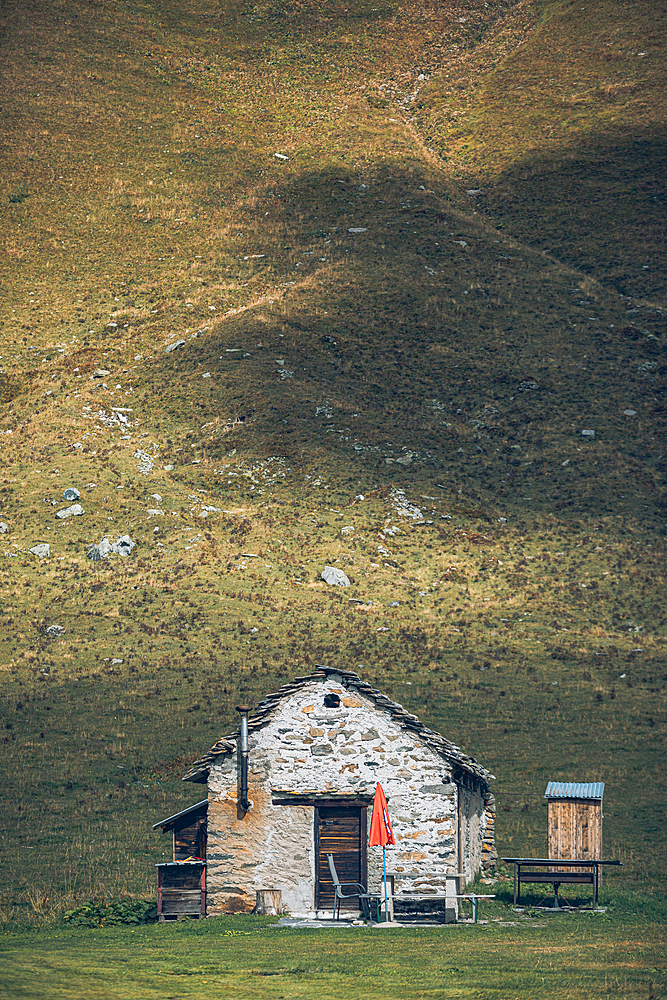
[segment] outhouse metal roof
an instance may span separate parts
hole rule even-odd
[[[574,799],[591,799],[602,800],[604,791],[604,782],[598,782],[581,783],[575,782],[562,782],[550,781],[547,786],[544,798]]]

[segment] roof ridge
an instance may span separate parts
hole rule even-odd
[[[359,676],[356,672],[317,664],[313,672],[299,676],[281,686],[278,690],[267,695],[252,710],[248,722],[249,731],[256,731],[269,722],[278,703],[291,694],[301,689],[314,680],[321,680],[332,674],[340,676],[346,687],[355,689],[373,701],[377,707],[389,712],[397,723],[404,729],[414,732],[434,751],[486,783],[495,777],[489,771],[441,734],[427,727],[419,718]],[[233,753],[240,730],[238,728],[234,733],[220,739],[198,760],[194,762],[182,779],[201,782],[206,780],[210,767],[216,758],[224,753]]]

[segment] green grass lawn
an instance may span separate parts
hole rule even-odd
[[[666,986],[662,928],[654,917],[622,912],[628,905],[633,909],[640,901],[627,894],[614,894],[613,913],[523,917],[496,903],[485,906],[485,924],[433,928],[304,930],[275,928],[267,918],[239,917],[173,925],[77,930],[59,927],[0,938],[4,969],[0,986],[0,998],[104,998],[110,1000],[138,998],[222,997],[323,998],[436,998],[465,997],[495,1000],[579,1000],[583,996],[596,1000],[659,1000]]]

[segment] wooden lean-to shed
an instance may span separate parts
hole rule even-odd
[[[163,833],[172,833],[172,860],[157,865],[158,873],[158,920],[162,921],[190,917],[197,918],[206,916],[206,859],[208,798],[153,825],[153,829],[161,829]]]
[[[604,783],[600,782],[581,783],[577,782],[561,782],[549,781],[544,797],[548,800],[548,857],[556,860],[583,859],[602,860],[602,832]]]
[[[351,671],[320,666],[312,673],[295,679],[261,701],[249,717],[243,708],[240,731],[218,741],[185,775],[184,780],[207,784],[206,914],[250,912],[269,903],[274,910],[304,917],[331,914],[335,895],[327,857],[332,854],[340,880],[360,883],[370,891],[379,893],[382,882],[382,848],[368,847],[370,811],[377,781],[383,784],[397,845],[387,850],[387,869],[396,893],[448,895],[461,872],[466,882],[495,861],[494,831],[495,803],[489,783],[493,775],[466,753]],[[351,897],[347,908],[359,910],[359,900]]]

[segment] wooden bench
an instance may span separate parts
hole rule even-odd
[[[479,900],[484,899],[495,898],[495,894],[484,894],[482,895],[474,893],[470,893],[466,894],[457,894],[457,899],[470,899],[472,903],[473,924],[478,922],[478,916]]]
[[[561,885],[583,884],[593,886],[593,909],[597,908],[600,873],[600,867],[604,865],[623,866],[620,861],[604,861],[593,859],[540,859],[518,858],[501,858],[505,862],[514,864],[514,907],[520,905],[521,884],[526,882],[552,885],[554,890],[554,909],[560,909],[558,893]],[[574,868],[578,870],[566,870]]]

